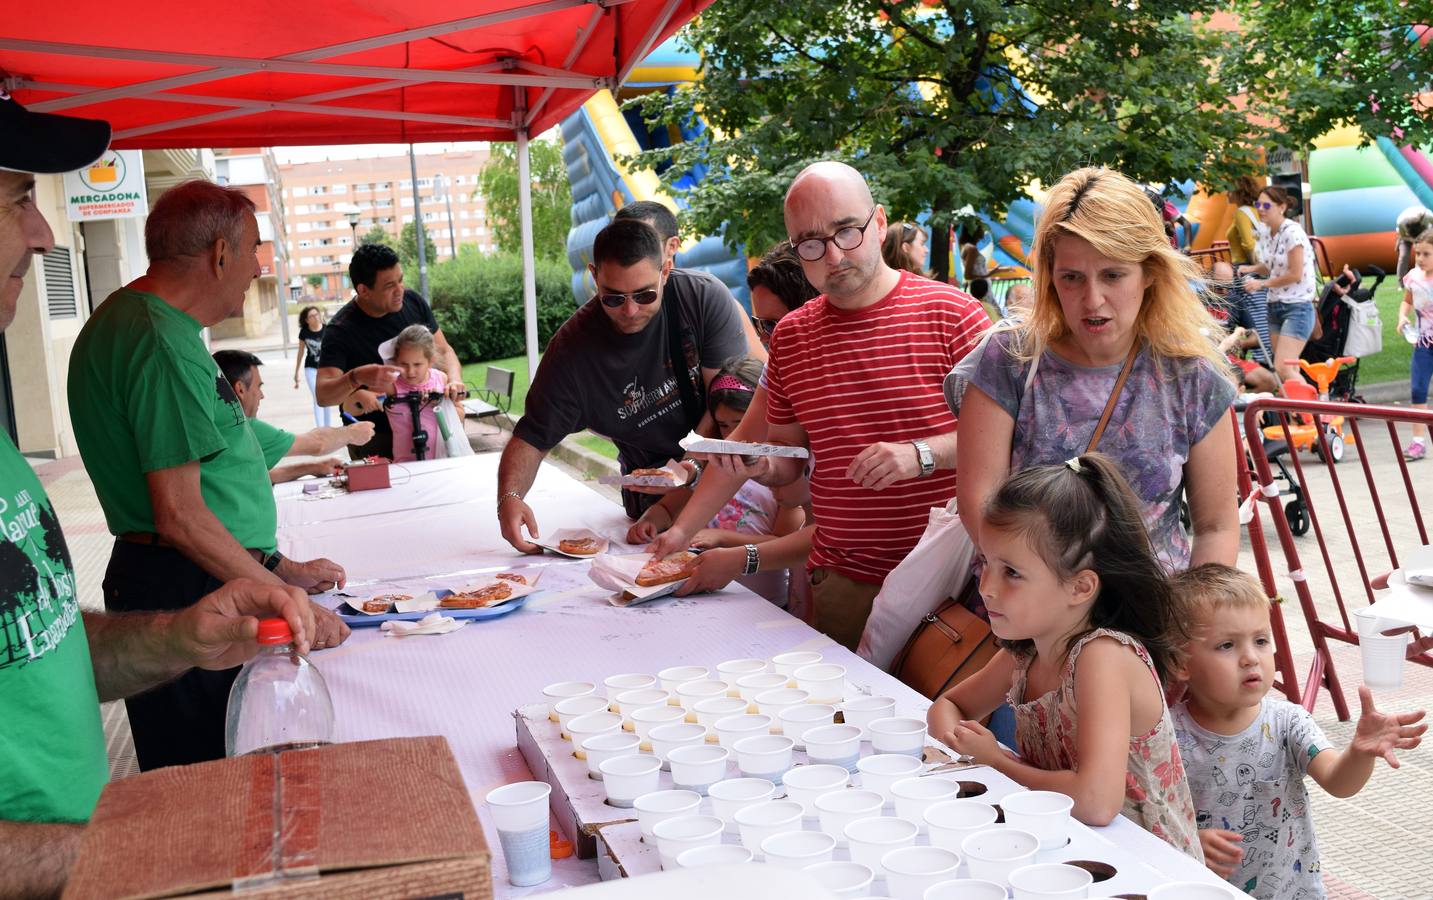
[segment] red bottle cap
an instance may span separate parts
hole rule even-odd
[[[259,620],[257,640],[260,645],[271,645],[289,643],[293,642],[293,636],[286,620],[279,618],[267,618]]]
[[[574,849],[572,842],[565,839],[555,830],[549,830],[550,852],[550,857],[554,859],[559,859],[566,858],[572,855]]]

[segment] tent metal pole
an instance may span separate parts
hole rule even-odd
[[[514,129],[516,141],[523,275],[523,293],[526,355],[528,365],[529,383],[534,379],[538,363],[537,307],[536,303],[530,160],[529,143],[529,132],[524,122],[526,111],[526,90],[517,87],[515,108],[513,112],[515,122],[519,124]]]

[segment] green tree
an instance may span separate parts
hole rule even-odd
[[[1232,6],[1244,38],[1235,44],[1224,73],[1227,91],[1247,94],[1250,112],[1275,124],[1279,143],[1296,151],[1304,149],[1312,140],[1335,126],[1351,123],[1359,127],[1368,141],[1385,136],[1400,144],[1433,144],[1433,96],[1421,93],[1433,88],[1433,45],[1419,47],[1419,25],[1433,24],[1429,6],[1404,0],[1282,0],[1278,5],[1260,0],[1235,0]]]
[[[322,287],[325,281],[324,276],[317,274],[309,274],[306,279],[307,284],[316,289]]]
[[[662,177],[670,186],[697,163],[713,171],[688,193],[684,227],[698,233],[716,233],[726,223],[725,239],[759,252],[785,235],[781,214],[783,193],[797,170],[819,158],[843,159],[861,169],[893,219],[912,218],[929,210],[933,225],[949,226],[978,211],[1000,216],[1034,179],[1047,185],[1082,164],[1108,164],[1141,181],[1165,183],[1190,178],[1216,182],[1250,166],[1256,131],[1244,117],[1230,112],[1222,86],[1210,75],[1234,36],[1203,24],[1198,0],[1143,0],[1139,4],[1086,0],[1039,4],[974,0],[962,4],[916,0],[795,0],[773,5],[767,0],[724,0],[707,8],[683,38],[704,60],[702,76],[690,89],[649,94],[641,103],[648,120],[681,125],[700,113],[710,126],[706,138],[640,154],[635,163],[666,169]],[[949,236],[945,227],[934,228],[932,266],[944,277]]]
[[[537,257],[560,258],[565,257],[567,236],[571,226],[571,188],[562,154],[562,145],[557,141],[534,140],[529,143],[534,253]],[[500,253],[521,254],[521,246],[517,155],[514,143],[492,144],[490,160],[479,175],[479,182],[475,194],[485,197],[488,218],[494,233],[496,247]]]
[[[381,244],[393,246],[393,241],[391,236],[381,225],[375,224],[362,236],[359,239],[359,245],[370,244]]]
[[[419,265],[416,223],[410,222],[402,226],[400,237],[396,250],[405,273],[405,280],[416,288],[419,281]],[[424,235],[425,258],[431,273],[437,262],[437,249],[429,231],[425,227]]]

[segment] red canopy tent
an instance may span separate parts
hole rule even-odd
[[[321,0],[307,3],[260,0],[223,5],[165,0],[130,5],[73,0],[58,4],[12,4],[0,17],[0,74],[15,97],[31,109],[107,119],[114,125],[114,148],[189,148],[468,140],[517,141],[519,157],[529,366],[536,367],[536,331],[527,142],[578,108],[597,90],[616,87],[652,49],[713,0],[466,0]]]

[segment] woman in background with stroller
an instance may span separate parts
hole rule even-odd
[[[1287,217],[1292,198],[1283,188],[1271,185],[1262,188],[1257,196],[1256,208],[1260,219],[1267,229],[1256,242],[1257,262],[1245,269],[1244,289],[1251,293],[1267,289],[1269,328],[1275,367],[1281,382],[1299,377],[1298,358],[1314,329],[1316,280],[1312,245],[1302,227]]]

